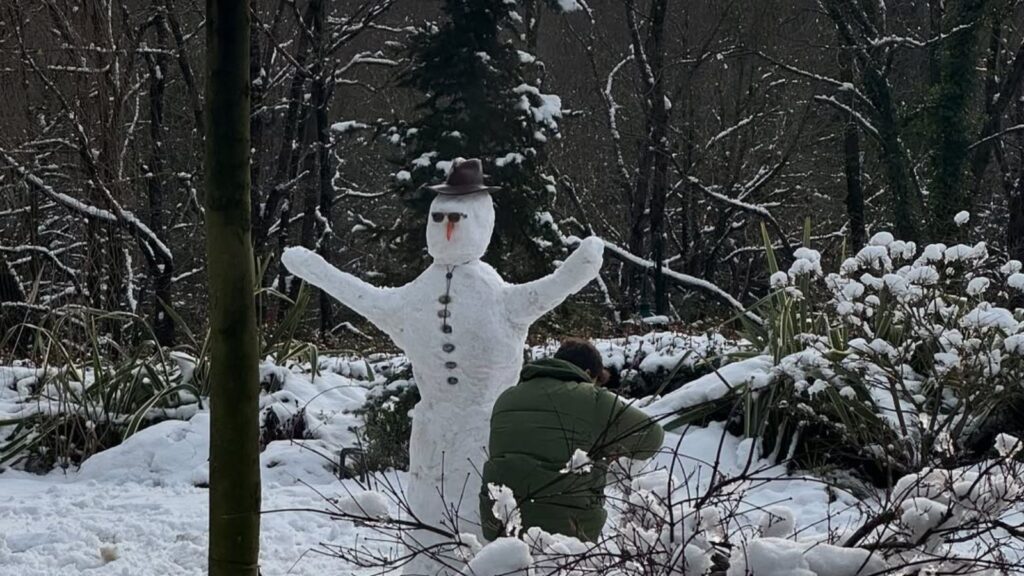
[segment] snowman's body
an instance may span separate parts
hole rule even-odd
[[[523,285],[507,285],[493,268],[480,260],[489,242],[494,220],[493,205],[488,193],[465,196],[437,196],[431,207],[431,213],[460,213],[459,223],[429,222],[427,232],[428,248],[435,262],[411,283],[399,288],[377,288],[332,267],[316,254],[301,248],[289,248],[282,257],[289,271],[315,285],[364,316],[388,334],[410,359],[422,400],[414,408],[410,456],[410,476],[406,494],[410,510],[418,521],[453,532],[480,535],[478,501],[481,466],[485,458],[491,409],[500,393],[517,382],[523,359],[523,351],[530,324],[595,277],[601,264],[602,241],[588,237],[555,273]],[[406,574],[444,574],[452,571],[423,557],[406,566]],[[409,535],[411,546],[421,550],[446,539],[426,531],[415,531]]]

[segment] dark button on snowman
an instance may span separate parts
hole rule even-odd
[[[431,205],[426,232],[428,251],[434,261],[417,279],[400,288],[378,288],[331,266],[318,255],[301,247],[288,248],[281,259],[291,273],[322,289],[384,330],[409,357],[422,399],[415,409],[410,451],[409,505],[421,522],[451,529],[451,511],[460,505],[458,531],[479,534],[479,515],[475,502],[489,431],[489,418],[494,401],[503,390],[517,383],[529,325],[595,278],[602,263],[603,243],[598,237],[586,238],[554,273],[523,285],[508,285],[489,264],[481,262],[493,232],[495,214],[490,192],[497,189],[484,184],[480,160],[456,160],[445,184],[430,187],[438,193]],[[405,573],[435,573],[440,568],[424,560],[410,564]],[[438,540],[432,533],[416,532],[417,547],[427,547]]]

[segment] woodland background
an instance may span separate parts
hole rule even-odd
[[[882,229],[916,242],[981,242],[1004,259],[1024,257],[1024,3],[1019,0],[772,0],[743,1],[599,0],[440,2],[421,0],[253,0],[252,41],[252,234],[261,272],[260,315],[266,326],[280,323],[299,292],[278,263],[281,248],[298,243],[316,249],[335,265],[381,284],[406,282],[425,265],[421,184],[439,182],[452,157],[482,156],[492,182],[507,188],[496,196],[500,220],[489,259],[507,278],[522,280],[542,275],[572,248],[572,237],[596,233],[610,243],[601,280],[546,324],[548,330],[618,331],[624,321],[657,313],[698,326],[730,318],[769,293],[766,240],[786,268],[797,248],[807,242],[837,263]],[[27,345],[17,326],[75,307],[136,313],[147,320],[154,338],[167,346],[205,328],[203,228],[203,8],[197,0],[1,0],[0,13],[0,317],[6,350]],[[299,332],[306,338],[360,342],[366,325],[316,294]]]

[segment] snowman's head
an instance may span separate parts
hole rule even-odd
[[[487,191],[463,195],[439,195],[433,200],[428,215],[426,236],[428,251],[435,261],[442,264],[461,264],[481,258],[487,250],[494,227],[495,213],[491,196]]]

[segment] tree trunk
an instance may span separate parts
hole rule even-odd
[[[941,79],[940,56],[942,43],[939,39],[942,33],[942,25],[945,0],[928,0],[929,36],[930,43],[927,50],[928,58],[929,85],[933,87],[938,85]]]
[[[1011,174],[1008,170],[1004,170],[1004,189],[1008,195],[1007,202],[1009,215],[1006,232],[1007,252],[1009,258],[1024,261],[1024,132],[1015,138],[1014,146],[1018,151],[1017,156],[1018,166],[1016,175]],[[1010,115],[1010,122],[1014,124],[1024,123],[1024,100],[1018,100]]]
[[[257,325],[253,290],[255,283],[254,259],[251,241],[250,168],[249,2],[230,0],[206,0],[206,63],[207,131],[205,156],[207,249],[210,307],[210,368],[211,398],[209,575],[214,576],[257,576],[259,572],[260,490],[258,407],[259,390]]]
[[[26,297],[25,293],[17,276],[1,252],[0,254],[0,303],[7,302],[16,302],[20,303],[25,301]],[[9,317],[5,314],[0,317],[6,318]],[[0,335],[1,340],[3,335]]]
[[[331,180],[329,127],[328,120],[330,96],[328,78],[329,70],[325,69],[326,58],[324,36],[326,25],[326,17],[325,0],[312,0],[311,9],[314,13],[313,26],[316,60],[313,69],[312,95],[316,126],[316,150],[318,173],[319,203],[319,214],[317,230],[317,252],[326,260],[330,260],[333,253],[331,246],[331,209],[334,199],[334,193]],[[325,292],[321,290],[319,300],[321,334],[327,334],[333,326],[333,299]]]
[[[1008,258],[1024,261],[1024,174],[1017,178],[1015,185],[1009,194],[1008,203],[1009,218],[1006,236]]]
[[[901,133],[898,114],[893,96],[885,79],[872,66],[865,69],[865,84],[867,94],[878,110],[877,128],[879,133],[881,160],[884,166],[891,192],[894,226],[898,239],[920,241],[919,219],[924,215],[921,199],[911,182],[911,175],[900,139]]]
[[[849,230],[849,237],[851,253],[858,251],[866,243],[865,210],[861,174],[862,170],[859,128],[853,118],[847,115],[844,126],[844,169],[847,186],[846,204]],[[845,55],[841,55],[840,81],[853,83],[853,60]],[[855,97],[850,95],[847,104],[852,108]]]
[[[530,53],[536,55],[539,34],[540,22],[542,12],[540,4],[540,0],[526,0],[524,12],[526,24],[525,27],[525,38],[527,49]]]
[[[894,232],[900,239],[918,241],[920,232],[919,220],[923,215],[923,201],[921,191],[913,180],[910,166],[901,141],[901,124],[897,100],[886,76],[887,64],[876,60],[884,54],[873,54],[870,46],[865,46],[849,20],[862,19],[855,26],[879,29],[877,5],[856,16],[848,16],[845,5],[855,6],[855,3],[833,0],[822,4],[835,26],[842,44],[855,56],[862,69],[862,81],[866,97],[870,100],[875,110],[874,120],[878,133],[880,162],[884,169],[891,193]]]
[[[14,334],[10,333],[20,322],[14,308],[9,305],[24,303],[26,299],[26,295],[19,279],[2,252],[0,252],[0,342],[6,343],[10,349],[16,353],[26,354],[31,344],[31,337],[26,337],[25,333],[31,334],[31,331],[21,331]]]
[[[250,53],[249,76],[251,87],[251,96],[250,105],[253,111],[250,117],[250,128],[251,150],[256,151],[252,156],[250,163],[250,194],[252,198],[251,205],[254,237],[253,239],[254,251],[257,262],[266,255],[261,248],[266,239],[261,236],[264,232],[261,226],[264,215],[260,212],[265,209],[259,191],[265,187],[262,177],[262,156],[259,152],[264,149],[264,138],[267,121],[263,105],[267,79],[263,77],[263,64],[258,22],[252,21],[250,25]],[[264,295],[258,292],[255,301],[258,325],[262,327],[266,319],[268,303]],[[261,278],[261,288],[265,279]],[[271,270],[268,265],[265,270]]]
[[[977,74],[976,51],[978,35],[973,26],[944,41],[940,65],[940,80],[935,90],[936,96],[931,111],[932,137],[932,178],[929,198],[931,238],[936,241],[953,242],[958,240],[958,229],[953,223],[954,215],[963,210],[970,210],[972,200],[966,192],[964,173],[971,143],[969,133],[971,106],[974,80]],[[981,18],[986,0],[959,0],[951,6],[947,5],[948,29],[952,30],[959,26],[972,24]]]
[[[319,194],[317,181],[307,176],[302,183],[303,215],[301,224],[299,241],[301,246],[316,251],[316,243],[317,211],[319,207]],[[304,172],[311,173],[315,172],[317,156],[315,148],[316,138],[316,127],[315,110],[310,106],[303,106],[306,110],[302,141],[303,156],[301,163],[301,168]],[[301,283],[295,282],[290,288],[289,297],[294,301],[297,295]]]
[[[281,133],[281,141],[274,167],[273,176],[269,178],[266,189],[260,196],[265,201],[254,227],[254,240],[256,252],[262,255],[264,246],[269,240],[268,235],[278,209],[282,202],[290,198],[290,189],[282,186],[296,177],[299,163],[300,148],[297,144],[301,141],[305,111],[308,106],[303,104],[302,92],[307,76],[297,68],[293,73],[288,93],[287,108],[281,130],[275,132]],[[309,34],[299,33],[296,58],[299,65],[306,66],[310,51]],[[307,6],[302,18],[303,22],[309,22],[311,15],[311,6]]]
[[[640,97],[645,118],[645,127],[644,138],[639,141],[638,165],[635,175],[635,181],[627,205],[627,213],[629,220],[629,229],[627,243],[628,249],[632,254],[641,255],[645,254],[645,229],[648,223],[648,206],[655,152],[652,147],[651,135],[653,129],[651,95],[653,84],[649,77],[649,64],[646,58],[646,51],[636,16],[637,9],[634,2],[631,0],[626,3],[626,14],[636,61],[644,90]],[[627,310],[635,310],[637,302],[644,308],[646,296],[647,275],[639,270],[629,270],[627,290]]]
[[[998,142],[993,136],[999,132],[1003,115],[1010,103],[1014,101],[1024,82],[1024,41],[1022,41],[1013,58],[1007,63],[1004,69],[999,66],[1000,55],[1003,49],[1002,22],[998,14],[993,22],[990,38],[988,59],[986,63],[985,110],[984,121],[971,157],[972,197],[979,197],[981,191],[986,169],[990,162],[993,149]]]
[[[650,19],[651,25],[647,54],[653,76],[653,85],[650,93],[651,107],[651,130],[649,136],[648,148],[653,157],[650,203],[650,238],[653,260],[655,264],[654,277],[654,292],[655,314],[663,315],[668,312],[667,286],[662,269],[664,260],[665,233],[664,228],[666,199],[668,190],[668,172],[670,152],[667,148],[669,113],[664,82],[664,64],[665,48],[663,40],[668,0],[653,0],[651,7]]]
[[[148,59],[150,67],[149,111],[150,115],[150,147],[147,186],[150,214],[149,228],[163,241],[167,240],[164,202],[165,198],[164,181],[164,152],[162,144],[164,119],[164,100],[168,62],[168,30],[163,13],[158,7],[154,20],[157,39],[157,51]],[[172,291],[173,263],[163,258],[149,257],[147,261],[153,289],[152,314],[154,335],[162,346],[173,346],[175,342],[175,327],[173,316],[164,309],[172,305]]]

